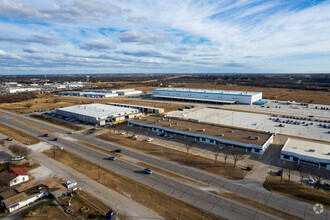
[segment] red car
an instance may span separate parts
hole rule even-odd
[[[50,134],[46,133],[45,132],[44,137],[49,137],[49,135]]]

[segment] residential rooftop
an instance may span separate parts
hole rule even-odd
[[[200,122],[196,120],[184,119],[169,117],[164,118],[155,116],[151,116],[143,118],[130,120],[136,122],[163,127],[171,129],[203,135],[212,136],[217,138],[249,144],[262,145],[270,138],[271,134],[263,132],[243,129],[215,124],[204,122]],[[257,140],[256,137],[260,137]]]

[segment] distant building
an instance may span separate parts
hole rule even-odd
[[[104,93],[108,93],[121,95],[126,96],[133,96],[142,94],[142,91],[140,90],[130,89],[114,90],[105,90],[85,89],[87,90],[83,90],[83,92],[89,92]]]
[[[0,180],[10,186],[13,186],[29,180],[29,178],[27,172],[17,167],[12,167],[5,171],[2,171],[0,174]]]
[[[236,103],[247,104],[251,104],[257,101],[262,99],[262,92],[239,91],[227,90],[219,90],[203,89],[181,88],[163,88],[159,89],[153,89],[153,97],[155,98],[169,100],[181,101],[194,102],[198,102],[212,104],[232,104]]]
[[[119,95],[115,93],[113,94],[109,93],[91,92],[72,91],[62,91],[64,92],[60,92],[57,94],[64,96],[74,96],[78,97],[95,98],[112,98],[117,96]]]
[[[56,114],[61,115],[61,116],[78,120],[94,124],[103,125],[110,122],[122,121],[126,119],[134,118],[142,115],[138,109],[126,108],[114,106],[102,104],[98,104],[94,103],[95,104],[78,105],[67,107],[56,109]]]
[[[329,144],[318,142],[308,141],[289,138],[285,144],[281,151],[281,159],[287,161],[292,162],[298,164],[303,164],[325,169],[330,170],[330,149]]]
[[[133,105],[121,103],[106,103],[109,105],[117,106],[121,107],[137,109],[144,113],[152,113],[159,114],[164,113],[164,109],[162,108],[156,108],[147,106]]]
[[[45,197],[50,195],[56,198],[63,194],[67,192],[67,188],[62,185],[54,180],[50,178],[49,179],[36,181],[20,186],[14,189],[10,189],[6,191],[0,193],[1,206],[5,206],[10,212],[14,211],[30,204],[41,198]]]

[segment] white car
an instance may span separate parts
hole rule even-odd
[[[308,183],[308,184],[313,185],[314,183],[314,179],[313,178],[309,178]]]
[[[73,134],[74,132],[73,131],[69,131],[68,134]]]
[[[152,138],[147,138],[146,141],[149,142],[153,140]]]
[[[24,156],[18,156],[11,159],[13,161],[19,161],[24,159]]]
[[[127,134],[125,133],[127,132],[121,132],[118,134],[123,135]]]

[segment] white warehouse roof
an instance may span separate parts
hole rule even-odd
[[[330,163],[330,148],[329,144],[318,142],[307,141],[289,138],[283,148],[281,152],[283,155],[283,153],[287,155],[305,157],[307,160],[307,158],[319,160]]]
[[[200,93],[207,93],[222,94],[239,95],[255,95],[261,93],[261,92],[244,91],[226,90],[220,90],[204,89],[186,88],[161,88],[159,89],[155,89],[152,91],[168,91],[172,92],[177,91],[183,92]]]
[[[57,109],[59,110],[73,113],[75,114],[84,115],[97,118],[110,116],[111,115],[115,115],[121,113],[124,115],[138,112],[138,110],[129,108],[113,106],[109,105],[102,104],[98,104],[94,103],[95,104],[78,105],[67,107]]]

